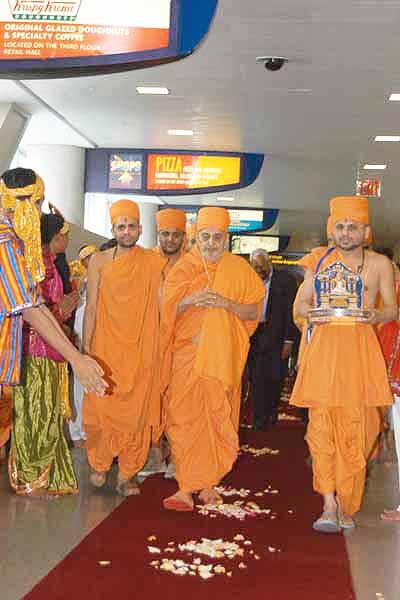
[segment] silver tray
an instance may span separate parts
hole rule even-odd
[[[367,322],[371,319],[372,311],[370,310],[341,308],[317,308],[309,311],[308,318],[311,323],[321,323],[333,321],[354,322]]]

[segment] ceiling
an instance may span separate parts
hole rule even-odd
[[[353,192],[358,167],[367,161],[389,164],[383,178],[383,198],[371,200],[376,238],[395,243],[400,215],[397,168],[400,161],[400,144],[372,142],[376,134],[400,134],[400,103],[387,103],[389,94],[400,90],[400,6],[397,0],[250,0],[244,2],[220,1],[209,34],[193,55],[181,61],[145,70],[104,76],[59,80],[0,81],[0,102],[13,101],[33,115],[22,144],[71,144],[83,146],[164,148],[261,152],[267,157],[258,181],[248,188],[224,195],[236,198],[228,205],[277,207],[283,209],[281,226],[286,234],[302,229],[318,230],[323,226],[329,196]],[[279,72],[268,72],[255,60],[258,55],[287,56],[290,62]],[[162,84],[170,88],[171,96],[138,96],[136,85]],[[194,129],[193,138],[171,138],[167,129]],[[214,201],[216,197],[192,196],[193,203]]]

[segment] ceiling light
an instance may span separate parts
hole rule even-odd
[[[375,141],[378,142],[399,142],[400,140],[400,135],[379,135],[375,137]]]
[[[366,170],[385,170],[387,166],[386,164],[364,164],[363,169]]]
[[[227,202],[231,202],[235,201],[235,198],[233,197],[217,197],[216,200],[219,201]]]
[[[389,97],[389,101],[394,101],[392,102],[400,101],[400,93],[392,93]]]
[[[136,89],[137,93],[143,95],[166,95],[170,94],[170,90],[168,88],[164,87],[141,86],[140,87],[139,85]]]
[[[169,135],[182,136],[192,136],[194,135],[194,131],[192,130],[176,129],[167,130]]]

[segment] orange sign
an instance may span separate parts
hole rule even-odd
[[[0,59],[41,59],[96,56],[161,49],[168,47],[170,27],[170,0],[148,0],[145,4],[140,0],[68,0],[7,0],[2,0],[0,10]]]
[[[357,191],[357,195],[369,197],[381,197],[381,180],[375,180],[367,179],[365,180],[358,180],[356,185]]]
[[[147,172],[147,190],[175,190],[220,187],[239,184],[240,180],[241,162],[241,157],[181,154],[149,154]]]

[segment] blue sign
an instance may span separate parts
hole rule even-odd
[[[264,159],[263,154],[207,151],[200,151],[166,150],[125,148],[86,149],[85,193],[106,193],[124,191],[139,192],[144,195],[170,196],[203,194],[243,188],[253,183],[259,175]],[[224,173],[216,182],[211,179],[207,187],[184,188],[172,185],[166,189],[160,189],[154,184],[155,178],[151,176],[151,163],[155,156],[162,160],[166,156],[169,169],[178,162],[183,165],[184,160],[189,156],[192,162],[198,159],[199,164],[205,165],[204,173],[208,164],[212,166],[214,158],[220,167],[221,159],[233,159],[240,164],[240,168],[231,183],[226,183],[229,179],[224,179]],[[265,213],[263,227],[256,227],[257,223],[253,223],[253,228],[265,228]],[[125,172],[125,166],[129,168],[129,172]],[[140,184],[139,183],[139,171],[141,171]],[[172,173],[175,179],[177,173]],[[137,164],[140,159],[141,167]],[[137,171],[136,176],[132,169]],[[133,162],[129,167],[128,162]]]
[[[142,186],[142,178],[143,156],[142,154],[134,153],[111,153],[109,157],[109,162],[108,169],[109,175],[108,186],[110,190],[123,191],[130,190],[140,190]]]

